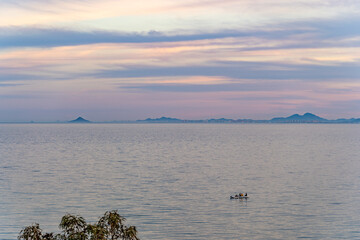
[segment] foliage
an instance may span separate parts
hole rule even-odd
[[[126,219],[119,214],[116,210],[108,211],[94,224],[88,224],[83,217],[67,214],[62,217],[59,227],[62,231],[58,234],[50,233],[42,233],[41,229],[37,223],[27,227],[20,231],[18,238],[20,240],[140,240],[137,236],[137,231],[135,226],[126,226],[125,223]]]
[[[26,227],[22,230],[21,231],[19,236],[18,239],[31,240],[42,240],[43,238],[42,230],[40,229],[39,224],[36,223],[31,226]]]
[[[75,216],[68,214],[66,214],[66,215],[62,217],[61,222],[59,226],[59,228],[63,230],[61,235],[62,239],[71,240],[86,240],[87,236],[86,232],[87,226],[85,219],[80,216]]]

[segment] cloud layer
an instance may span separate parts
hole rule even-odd
[[[0,121],[51,120],[63,120],[73,115],[81,114],[95,120],[138,119],[165,115],[184,118],[230,117],[235,118],[260,118],[306,112],[313,112],[328,118],[345,117],[358,117],[360,113],[360,28],[359,7],[356,1],[310,1],[304,0],[291,2],[281,0],[271,1],[214,1],[144,1],[142,5],[127,1],[103,1],[26,1],[8,0],[0,2]]]

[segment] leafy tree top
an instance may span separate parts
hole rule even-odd
[[[126,226],[125,223],[126,219],[119,214],[117,210],[108,211],[94,224],[88,224],[83,217],[67,214],[62,217],[59,227],[62,231],[58,234],[50,233],[43,233],[38,223],[36,223],[21,230],[18,237],[19,240],[139,240],[137,234],[137,230],[135,226]]]

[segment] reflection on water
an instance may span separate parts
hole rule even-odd
[[[94,221],[107,210],[118,209],[121,214],[127,217],[129,224],[137,226],[142,239],[286,239],[300,238],[321,239],[360,239],[360,162],[360,125],[273,125],[247,124],[100,124],[78,125],[44,124],[14,125],[0,124],[0,239],[15,239],[21,228],[37,221],[45,231],[58,231],[57,225],[65,212],[80,214],[90,221]],[[249,200],[229,199],[230,194],[241,191],[249,193]]]

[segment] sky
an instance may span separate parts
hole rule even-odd
[[[310,112],[328,119],[360,117],[360,4],[358,0],[189,0],[61,0],[0,0],[0,122],[16,121],[61,121],[74,119],[80,116],[95,121],[133,120],[165,116],[186,119],[233,118],[267,119]]]

